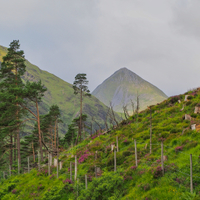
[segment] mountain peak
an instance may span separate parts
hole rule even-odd
[[[109,106],[111,101],[115,111],[123,112],[121,108],[125,105],[127,105],[129,110],[132,110],[131,105],[131,101],[135,102],[136,103],[137,94],[139,94],[140,98],[140,105],[141,109],[143,109],[150,105],[155,104],[162,101],[166,99],[167,97],[164,93],[155,86],[148,82],[143,79],[135,73],[125,67],[123,67],[116,71],[94,90],[92,93],[95,96],[106,105]]]

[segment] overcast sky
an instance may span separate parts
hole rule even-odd
[[[0,0],[0,45],[8,47],[11,41],[20,39],[21,49],[24,50],[26,59],[40,68],[54,74],[72,84],[77,73],[86,73],[89,81],[89,88],[91,92],[108,77],[120,68],[125,67],[129,69],[159,88],[169,96],[184,93],[190,89],[200,86],[200,0],[56,0]]]

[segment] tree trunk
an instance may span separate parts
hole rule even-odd
[[[33,141],[32,143],[33,155],[33,159],[35,163],[35,155]]]
[[[18,151],[17,155],[18,153],[19,166],[21,166],[21,160],[20,147],[20,138],[19,129],[18,127],[17,134],[17,153]]]
[[[40,150],[41,158],[41,162],[43,162],[43,155],[42,142],[41,137],[40,122],[40,118],[38,104],[37,99],[36,101],[37,115],[38,128],[39,140]]]
[[[80,125],[79,129],[80,143],[81,141],[81,136],[82,122],[82,90],[81,88],[80,97]]]
[[[150,110],[150,155],[152,152],[152,116],[151,107]]]
[[[54,148],[56,152],[56,120],[55,120],[54,133],[54,143],[55,141]]]
[[[10,156],[9,157],[11,169],[12,169],[13,155],[13,138],[11,134],[10,136]]]
[[[16,139],[16,134],[14,134],[14,163],[17,159],[17,151],[16,146],[17,148],[16,144],[17,138]]]
[[[19,123],[18,125],[16,133],[17,131],[17,155],[18,157],[19,169],[21,165],[21,161],[20,148],[20,138],[19,127]],[[16,86],[17,84],[17,68],[15,65],[15,74]],[[18,114],[19,116],[19,111],[17,108],[16,115],[17,120],[19,120]],[[16,105],[18,109],[19,104],[18,106],[18,103]],[[16,99],[18,99],[18,96],[16,96]]]

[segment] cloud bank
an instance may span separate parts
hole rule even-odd
[[[200,14],[198,11],[200,4],[198,0],[154,0],[150,1],[130,0],[61,0],[57,1],[51,0],[20,0],[16,1],[12,0],[0,0],[2,6],[0,14],[0,45],[8,46],[13,39],[20,39],[21,49],[25,50],[25,55],[28,60],[42,69],[54,74],[72,84],[77,73],[86,73],[88,77],[90,90],[92,90],[114,72],[120,68],[126,67],[161,89],[169,96],[182,93],[192,88],[200,86],[199,82],[200,64],[200,59],[199,55],[200,51]]]

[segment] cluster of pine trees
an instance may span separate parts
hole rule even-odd
[[[60,117],[60,111],[58,105],[52,105],[46,115],[40,115],[39,106],[42,102],[42,98],[47,89],[40,81],[36,82],[25,82],[22,78],[26,70],[24,51],[20,49],[19,40],[14,40],[10,44],[7,54],[3,59],[0,68],[0,162],[1,166],[10,165],[12,170],[17,164],[20,170],[20,167],[28,156],[32,155],[34,161],[36,160],[35,155],[38,149],[40,153],[41,161],[44,161],[44,153],[48,152],[56,154],[58,145],[58,124],[61,122]],[[32,133],[22,138],[22,131],[27,125],[27,121],[34,121],[34,126],[32,129]]]

